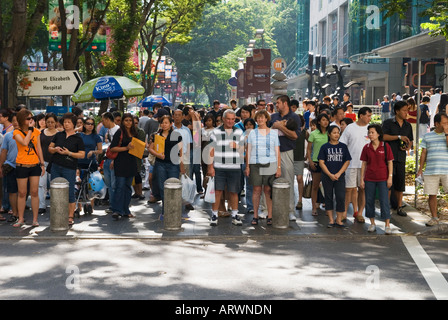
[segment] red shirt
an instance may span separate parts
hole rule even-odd
[[[387,160],[390,161],[394,160],[393,156],[392,151],[389,145],[382,142],[375,151],[371,143],[366,144],[363,149],[361,155],[360,160],[367,162],[364,180],[376,182],[381,181],[386,181],[388,178],[388,167],[386,161],[384,147],[385,145],[387,149]]]
[[[354,121],[356,121],[356,114],[354,113],[345,113],[345,117],[350,118]]]

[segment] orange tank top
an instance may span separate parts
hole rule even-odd
[[[28,146],[23,145],[17,141],[16,142],[18,150],[16,161],[17,164],[31,165],[39,163],[39,158],[36,152],[37,145],[40,133],[42,133],[37,129],[33,129],[30,142],[32,142],[35,148]],[[16,135],[20,135],[24,139],[27,133],[26,131],[25,133],[18,129],[14,129],[13,136],[15,140]]]

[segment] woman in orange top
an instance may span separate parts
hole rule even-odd
[[[19,128],[14,130],[13,135],[17,145],[18,151],[16,162],[16,173],[18,189],[18,206],[19,220],[12,226],[19,227],[24,226],[24,214],[27,192],[28,181],[30,186],[31,205],[33,213],[33,227],[39,226],[37,219],[38,218],[39,200],[38,196],[39,178],[45,171],[43,155],[40,143],[40,131],[32,126],[32,113],[26,109],[21,109],[17,114],[17,119]]]

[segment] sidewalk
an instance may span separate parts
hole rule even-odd
[[[75,219],[75,223],[68,231],[56,232],[50,230],[50,208],[47,208],[47,213],[39,216],[40,227],[31,227],[32,215],[30,210],[25,211],[26,224],[21,228],[15,228],[9,223],[0,221],[0,239],[33,239],[37,240],[50,239],[70,240],[75,239],[139,239],[168,240],[201,239],[218,240],[223,238],[228,239],[250,238],[261,239],[298,239],[304,236],[330,236],[334,237],[343,236],[357,237],[376,236],[385,236],[383,220],[376,220],[377,231],[373,233],[366,232],[370,224],[368,218],[364,224],[354,222],[353,213],[350,206],[346,223],[347,228],[327,228],[328,220],[324,210],[318,210],[319,214],[317,217],[311,215],[311,199],[304,199],[302,211],[296,210],[296,221],[290,221],[289,228],[285,229],[279,229],[266,225],[266,220],[262,218],[257,226],[251,226],[252,214],[245,214],[245,198],[242,196],[239,208],[243,226],[232,226],[230,217],[219,218],[218,225],[214,227],[210,226],[211,204],[205,202],[197,196],[194,205],[195,210],[183,212],[182,228],[178,231],[170,231],[164,230],[163,221],[158,220],[161,209],[161,203],[148,205],[145,200],[133,199],[131,203],[131,212],[137,217],[130,219],[121,219],[115,222],[110,215],[105,213],[106,207],[96,207],[92,215],[84,216],[82,212],[80,218]],[[404,209],[408,213],[408,217],[400,217],[393,213],[391,221],[392,236],[409,234],[416,235],[441,235],[448,234],[448,225],[445,224],[429,228],[424,225],[430,218],[408,206]],[[147,199],[150,194],[146,194]]]

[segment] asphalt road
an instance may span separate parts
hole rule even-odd
[[[341,300],[361,299],[376,300],[425,300],[448,299],[448,239],[435,237],[395,236],[380,235],[367,237],[339,236],[305,236],[294,239],[261,241],[252,239],[202,240],[197,239],[168,241],[160,240],[53,240],[15,239],[3,240],[0,246],[0,299],[25,300],[41,299],[58,300],[107,300],[111,299],[130,300],[176,300],[181,306],[181,300]]]

